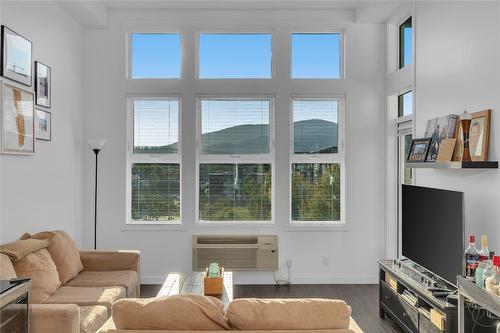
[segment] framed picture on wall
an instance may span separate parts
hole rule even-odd
[[[1,66],[1,75],[12,80],[30,87],[32,86],[32,42],[6,27],[2,25],[1,28],[1,45],[2,49]]]
[[[34,94],[31,92],[18,87],[12,84],[1,82],[1,103],[2,107],[1,112],[1,149],[1,153],[6,154],[10,154],[27,155],[34,154],[35,147],[34,124]]]
[[[39,109],[35,109],[35,133],[36,139],[48,141],[51,141],[51,113],[48,111]]]
[[[51,68],[43,63],[37,61],[35,64],[35,104],[39,106],[50,108],[51,106]]]

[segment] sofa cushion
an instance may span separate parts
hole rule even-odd
[[[27,239],[15,241],[14,242],[3,245],[0,248],[0,252],[10,257],[10,259],[14,262],[18,261],[22,259],[29,254],[30,254],[41,249],[47,248],[50,244],[49,240]]]
[[[8,256],[4,254],[0,253],[0,280],[9,280],[17,277],[16,273],[13,266],[12,262]]]
[[[126,288],[127,293],[127,297],[136,297],[137,279],[137,272],[129,270],[122,270],[120,271],[83,271],[76,277],[65,284],[66,286],[83,287],[113,286],[121,286]]]
[[[71,279],[77,276],[83,269],[82,261],[81,261],[78,248],[76,244],[66,232],[62,231],[45,231],[32,236],[32,239],[48,240],[50,243],[48,250],[53,259],[58,271],[61,283],[64,284]]]
[[[96,306],[79,306],[80,314],[80,333],[93,333],[97,332],[100,328],[107,321],[108,317],[108,313],[106,307],[98,305]]]
[[[224,306],[222,302],[216,298],[190,294],[173,296],[144,299],[123,299],[113,304],[112,309],[114,323],[117,329],[145,330],[152,329],[175,330],[219,330],[230,329],[224,311]]]
[[[349,326],[349,321],[351,310],[344,301],[339,300],[319,299],[238,299],[231,302],[227,311],[227,315],[231,328],[242,330],[307,330],[330,329],[347,329]]]
[[[111,305],[116,301],[126,296],[125,288],[121,287],[74,287],[62,286],[43,303],[52,304],[76,304],[80,306],[84,306],[101,305],[106,307],[109,313],[111,313]]]
[[[18,277],[29,277],[32,281],[32,290],[31,299],[32,303],[42,303],[59,288],[60,284],[59,278],[56,267],[50,255],[46,249],[41,249],[27,255],[20,260],[13,263],[14,268]]]

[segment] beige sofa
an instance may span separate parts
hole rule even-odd
[[[218,299],[197,295],[178,295],[167,297],[144,299],[125,299],[115,302],[112,307],[113,315],[97,333],[225,333],[235,331],[257,333],[295,333],[299,332],[310,333],[363,333],[351,316],[351,308],[344,302],[339,300],[317,299],[237,299],[230,303],[226,311],[223,304]]]
[[[18,277],[27,277],[32,278],[31,333],[95,333],[107,321],[111,314],[111,306],[117,300],[128,297],[139,297],[140,289],[139,275],[140,255],[139,251],[80,251],[72,239],[63,231],[50,231],[31,236],[24,234],[21,240],[0,246],[0,279],[8,279]]]

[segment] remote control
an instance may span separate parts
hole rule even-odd
[[[10,284],[15,284],[27,282],[31,280],[32,279],[28,278],[18,277],[19,278],[14,278],[10,279]]]

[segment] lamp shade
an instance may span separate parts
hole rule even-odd
[[[88,139],[86,140],[89,145],[91,149],[95,149],[100,150],[105,145],[106,141],[105,139]]]

